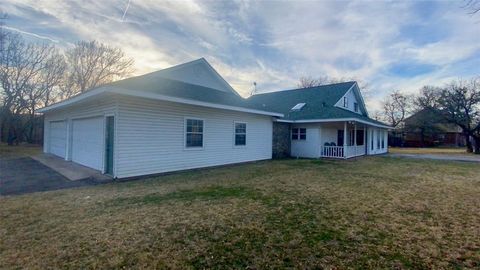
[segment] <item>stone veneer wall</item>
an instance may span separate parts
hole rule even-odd
[[[291,125],[288,123],[273,122],[273,133],[272,152],[273,150],[272,157],[275,159],[285,158],[290,157],[291,144],[291,140],[290,135]]]

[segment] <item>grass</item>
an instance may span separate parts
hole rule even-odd
[[[395,147],[389,147],[389,152],[391,153],[406,154],[429,154],[450,155],[473,155],[473,153],[467,153],[465,147],[443,148],[439,147],[435,148],[413,148],[407,147],[403,148]]]
[[[294,268],[365,269],[392,268],[396,269],[417,268],[480,268],[480,168],[478,164],[379,157],[369,157],[347,161],[289,160],[263,162],[181,173],[143,180],[11,197],[0,198],[0,265],[4,268],[188,268]]]
[[[38,145],[28,144],[23,144],[16,146],[17,145],[10,146],[5,143],[0,143],[0,160],[3,158],[12,158],[28,156],[40,154],[41,153],[41,149]]]

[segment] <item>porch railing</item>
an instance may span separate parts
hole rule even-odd
[[[343,158],[344,156],[344,147],[342,146],[322,146],[321,152],[321,156],[323,157],[338,158]]]
[[[365,155],[365,147],[364,145],[360,145],[358,146],[322,146],[321,149],[321,155],[322,157],[335,158],[348,158],[358,156]]]
[[[358,145],[356,146],[347,146],[346,149],[346,157],[348,158],[358,156],[365,155],[365,146],[363,145],[358,146]]]

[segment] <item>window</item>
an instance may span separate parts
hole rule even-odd
[[[360,145],[364,145],[364,130],[357,130],[357,135],[356,133],[357,140],[356,138],[357,144],[357,145],[362,146]]]
[[[381,148],[384,149],[385,147],[385,134],[382,130],[381,135],[382,138],[381,139]]]
[[[185,146],[188,148],[199,148],[203,147],[203,120],[195,119],[186,119],[186,142]]]
[[[354,105],[354,111],[357,112],[358,112],[359,108],[358,105],[359,104],[355,102]]]
[[[306,128],[293,128],[292,131],[292,140],[306,140]]]
[[[358,129],[356,131],[356,145],[359,146],[364,145],[364,132],[365,131]],[[355,145],[355,130],[350,130],[350,134],[349,139],[350,144],[348,145]]]
[[[350,130],[349,143],[349,145],[354,145],[355,141],[355,130]]]
[[[376,133],[377,137],[377,149],[380,149],[380,136],[381,134],[379,130],[378,129]]]
[[[371,133],[371,150],[374,150],[374,131],[373,130],[369,133]]]
[[[235,146],[245,146],[246,144],[246,123],[237,123],[236,121],[235,126]]]
[[[348,108],[348,99],[349,98],[345,97],[343,99],[343,107]]]
[[[307,104],[305,103],[299,103],[295,105],[291,110],[295,111],[300,110]]]

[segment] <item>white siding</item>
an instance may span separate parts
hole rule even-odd
[[[71,136],[72,138],[72,120],[99,116],[103,117],[107,114],[116,114],[117,104],[114,96],[106,94],[95,98],[95,100],[91,100],[85,101],[77,105],[69,107],[65,109],[51,111],[45,113],[45,127],[48,127],[48,122],[53,121],[65,120],[67,124],[66,156],[65,160],[71,160],[72,153],[71,149],[72,143]],[[44,139],[44,152],[49,153],[49,141]],[[49,138],[49,128],[44,128],[44,138]],[[103,154],[103,144],[101,150]]]
[[[320,130],[318,125],[293,125],[292,128],[306,128],[306,140],[291,140],[291,156],[293,157],[316,158],[320,156],[320,150],[319,146],[320,138]]]
[[[257,160],[270,159],[272,155],[272,121],[271,117],[252,114],[159,101],[155,101],[146,99],[121,97],[119,101],[119,108],[117,120],[117,142],[116,146],[117,154],[117,177],[127,177],[204,167]],[[189,117],[204,119],[204,147],[200,149],[186,149],[184,145],[184,120]],[[247,145],[243,147],[234,147],[234,121],[247,122]]]
[[[354,92],[353,89],[351,89],[334,105],[336,106],[356,113],[361,114],[360,104],[358,100],[357,100]],[[357,103],[358,105],[358,112],[355,112],[354,109],[354,103]],[[344,107],[344,97],[347,97],[347,108]]]
[[[226,92],[232,92],[231,88],[228,85],[214,70],[212,70],[204,60],[201,59],[196,61],[176,66],[160,71],[156,73],[158,76],[171,79],[215,89]]]

